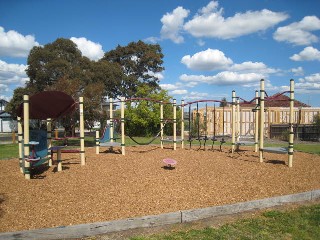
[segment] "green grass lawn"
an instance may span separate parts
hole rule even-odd
[[[14,144],[0,144],[0,160],[3,159],[17,158],[19,153],[18,152],[18,143]],[[294,145],[294,150],[299,151],[311,153],[320,154],[320,144],[314,144],[300,143]],[[85,147],[95,147],[95,141],[93,136],[85,136]],[[75,147],[80,146],[80,139],[68,139],[68,147]],[[135,137],[134,139],[141,143],[148,143],[153,138],[141,137]],[[287,147],[288,145],[286,142],[277,144],[275,143],[269,144],[271,143],[266,143],[265,146],[282,146]],[[128,137],[126,137],[125,141],[127,146],[138,145]],[[65,143],[62,141],[54,141],[52,145],[62,145]],[[158,138],[151,144],[160,144],[160,139]],[[199,145],[198,141],[193,141],[191,145]],[[189,141],[184,142],[187,149],[189,146]],[[216,146],[220,145],[220,141],[215,143]],[[231,146],[231,143],[227,142],[225,145]],[[206,144],[211,146],[211,140]],[[117,141],[119,142],[122,140],[118,139]],[[173,144],[171,143],[164,143],[167,144]]]
[[[0,144],[0,160],[4,159],[17,158],[18,158],[19,151],[18,150],[18,144]]]
[[[18,158],[18,144],[0,144],[0,160],[3,159]],[[293,145],[296,151],[308,152],[309,153],[320,154],[320,144],[314,144],[301,143]],[[85,136],[85,147],[95,147],[95,141],[93,136]],[[72,148],[73,147],[80,147],[80,139],[68,139],[68,146]],[[152,140],[152,137],[149,138],[145,137],[135,137],[134,139],[141,143],[147,143]],[[128,137],[126,137],[125,140],[126,146],[137,145],[135,142]],[[271,144],[265,143],[265,146],[281,146],[288,147],[287,143],[278,143],[280,144],[273,143]],[[63,145],[65,141],[54,141],[52,145]],[[160,137],[151,143],[160,145]],[[199,142],[195,140],[192,142],[192,146],[195,146],[199,145]],[[231,146],[231,142],[228,142],[223,145],[226,146]],[[186,148],[189,148],[189,142],[185,141]],[[211,146],[212,142],[208,141],[206,146]],[[215,142],[215,146],[221,145],[219,141]],[[165,143],[165,145],[169,145],[173,143]],[[121,138],[116,141],[121,142]]]
[[[18,143],[14,144],[0,144],[0,160],[6,159],[17,158],[18,158]],[[85,139],[85,147],[94,147],[95,145],[95,138],[92,136],[86,136]],[[68,147],[71,148],[80,147],[80,140],[78,139],[68,139]],[[135,137],[134,139],[142,143],[148,143],[151,139],[152,141],[152,137],[148,138],[144,137]],[[126,146],[137,145],[135,142],[128,137],[126,137],[125,140]],[[64,145],[64,140],[60,140],[56,141],[52,141],[54,146]],[[152,144],[159,144],[160,146],[160,140],[159,138],[152,142]],[[117,139],[117,143],[121,141],[121,139]]]
[[[226,239],[230,240],[237,239],[257,239],[261,240],[286,239],[319,239],[320,233],[320,204],[316,204],[311,206],[306,206],[300,207],[294,210],[286,211],[281,211],[275,210],[267,211],[258,217],[239,220],[233,223],[225,224],[218,228],[209,227],[204,229],[196,230],[192,229],[187,231],[173,232],[158,235],[135,237],[129,238],[132,240],[173,240],[218,239]]]
[[[320,154],[320,144],[296,144],[298,145],[294,145],[294,149],[298,151],[300,151],[310,153]]]

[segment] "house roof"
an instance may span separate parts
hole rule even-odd
[[[0,99],[0,103],[3,104],[8,104],[8,101],[4,100],[5,99]]]
[[[10,114],[6,112],[1,110],[0,113],[0,118],[11,118],[11,115]]]
[[[265,98],[265,107],[290,107],[290,97],[285,95],[282,93],[277,93],[273,95]],[[240,102],[240,106],[243,107],[252,107],[256,106],[255,101],[246,102],[248,101],[242,101],[244,102]],[[297,100],[294,100],[294,107],[310,107],[310,105],[304,103]]]

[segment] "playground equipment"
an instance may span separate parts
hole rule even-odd
[[[176,134],[177,119],[176,116],[176,101],[177,100],[173,99],[173,103],[156,100],[148,98],[131,98],[126,100],[126,102],[130,102],[143,101],[150,102],[158,104],[160,104],[160,129],[155,136],[151,138],[152,139],[146,142],[140,142],[134,138],[131,134],[128,134],[128,137],[137,144],[140,145],[148,145],[152,143],[154,141],[160,136],[160,140],[161,148],[163,148],[163,143],[166,142],[173,142],[173,149],[176,150],[176,143],[180,141],[181,141],[181,139],[177,139]],[[168,118],[164,119],[163,114],[164,116],[163,106],[166,105],[172,105],[173,107],[173,113],[174,117],[172,119]],[[164,137],[164,130],[168,123],[173,123],[173,138],[169,137]]]
[[[80,137],[71,136],[71,137],[66,136],[64,137],[58,137],[58,131],[56,128],[54,135],[55,133],[55,137],[51,139],[54,141],[63,141],[64,148],[60,148],[54,147],[56,148],[51,148],[51,156],[53,161],[54,152],[58,154],[59,151],[60,155],[62,153],[81,153],[80,146],[76,148],[70,148],[68,147],[70,142],[68,141],[70,140],[77,139],[75,140],[80,140]]]
[[[249,102],[251,102],[255,100],[256,106],[252,111],[255,112],[255,131],[254,142],[250,141],[240,141],[239,132],[239,118],[238,111],[239,102],[236,103],[236,98],[235,91],[232,92],[232,153],[236,150],[235,148],[237,145],[237,148],[242,145],[255,145],[255,150],[257,153],[258,147],[258,135],[259,137],[259,156],[260,162],[263,162],[263,152],[269,152],[279,154],[288,154],[288,166],[292,168],[293,160],[293,144],[294,134],[293,129],[294,107],[294,81],[292,78],[290,81],[290,91],[286,91],[278,94],[274,97],[270,97],[266,96],[264,81],[265,80],[261,79],[260,84],[260,99],[258,95],[258,91],[256,91],[255,98]],[[289,144],[288,148],[280,147],[264,147],[265,116],[265,101],[270,101],[285,93],[290,93],[290,102],[289,125]],[[236,112],[236,105],[237,107],[237,115]],[[237,142],[236,139],[236,133],[237,135]]]
[[[294,81],[292,78],[290,81],[290,104],[289,125],[289,137],[288,148],[270,147],[264,147],[264,133],[265,111],[265,101],[271,100],[267,97],[265,98],[265,88],[264,79],[261,79],[260,84],[260,127],[259,156],[260,162],[263,162],[263,153],[265,152],[269,152],[279,154],[288,154],[288,166],[291,167],[293,166],[293,154],[294,152],[293,145],[294,135],[293,128],[294,110],[293,112],[294,106]]]
[[[152,143],[156,139],[160,136],[161,140],[161,148],[163,148],[163,142],[173,142],[174,150],[176,150],[176,142],[182,142],[182,146],[183,148],[183,141],[182,141],[183,137],[179,138],[176,137],[176,126],[177,122],[176,111],[176,101],[174,98],[173,103],[169,102],[165,102],[157,100],[146,98],[132,98],[126,99],[122,97],[120,101],[121,103],[121,145],[122,149],[121,151],[124,156],[125,149],[125,110],[124,106],[125,102],[129,102],[144,101],[152,102],[160,104],[160,129],[158,133],[150,140],[146,142],[140,142],[133,137],[129,134],[127,134],[130,139],[139,145],[148,145]],[[120,102],[118,101],[114,102],[112,98],[109,99],[110,105],[110,127],[106,129],[109,133],[103,135],[104,138],[100,139],[98,130],[96,133],[96,154],[99,154],[99,147],[102,146],[110,147],[111,148],[115,146],[119,146],[119,143],[115,142],[114,134],[113,115],[113,103]],[[172,104],[173,108],[173,119],[163,119],[163,104]],[[173,122],[173,139],[163,137],[165,136],[163,131],[165,127],[169,122]],[[183,132],[183,123],[182,125],[182,134]],[[183,112],[182,115],[183,118]],[[101,142],[104,141],[104,143]]]
[[[110,140],[115,140],[116,138],[114,133],[111,133],[111,126],[108,124],[107,124],[104,130],[103,134],[101,138],[99,138],[99,131],[96,131],[96,140],[98,140],[96,144],[97,147],[109,147],[109,150],[112,151],[113,149],[113,147],[120,147],[121,145],[121,143],[112,141]],[[112,139],[111,137],[112,135]],[[99,155],[99,152],[98,153]]]
[[[127,134],[130,139],[134,142],[139,145],[148,145],[154,142],[160,135],[163,129],[166,125],[165,123],[156,134],[150,138],[151,139],[145,142],[142,142],[138,140],[130,133]],[[140,105],[142,102],[146,102],[148,106],[149,102],[150,102],[158,104],[161,104],[161,101],[151,99],[147,98],[130,98],[132,99],[127,99],[126,102],[132,103],[133,101],[136,105],[138,101]],[[128,120],[128,117],[126,121],[129,123],[131,121],[130,117]],[[141,126],[137,127],[140,128],[140,127]]]
[[[169,168],[170,169],[175,168],[175,166],[177,163],[177,161],[173,159],[169,158],[165,158],[167,159],[163,159],[163,161],[165,164],[165,168]]]
[[[222,151],[222,146],[225,142],[225,137],[227,137],[224,133],[221,135],[217,135],[215,130],[215,126],[216,124],[214,121],[214,134],[211,136],[208,135],[207,128],[208,116],[207,103],[209,102],[220,103],[223,101],[217,100],[196,100],[198,101],[189,102],[183,105],[189,105],[189,119],[188,117],[189,125],[189,137],[187,141],[189,142],[189,147],[191,150],[192,142],[195,140],[199,142],[199,146],[198,150],[202,149],[202,144],[204,147],[204,151],[205,149],[207,140],[211,140],[212,141],[211,150],[213,150],[214,143],[220,139],[220,151]],[[199,103],[203,103],[205,102],[206,104],[206,110],[204,114],[203,113],[204,121],[203,119],[204,125],[204,129],[203,133],[201,133],[200,128],[200,124]],[[196,109],[195,118],[191,109],[192,104],[196,104]],[[224,113],[223,111],[222,118],[222,123],[223,127],[222,127],[224,130]],[[196,132],[196,135],[194,135],[194,132]]]
[[[108,124],[105,129],[101,139],[100,139],[98,129],[96,132],[96,154],[100,154],[100,147],[109,147],[109,150],[113,150],[113,147],[117,147],[121,146],[121,151],[122,155],[125,155],[125,134],[124,130],[125,130],[124,126],[125,122],[124,117],[124,107],[125,99],[122,97],[120,101],[121,103],[121,143],[115,142],[116,139],[114,133],[114,128],[113,107],[113,103],[114,103],[112,98],[109,99],[110,107],[110,123],[109,127]]]
[[[253,138],[251,138],[247,136],[241,136],[240,133],[240,123],[241,119],[240,114],[240,107],[239,96],[237,99],[235,91],[233,89],[232,94],[232,147],[231,152],[234,153],[234,151],[238,151],[240,150],[240,146],[251,146],[255,145],[255,152],[257,152],[257,146],[258,140],[257,142],[258,136],[258,118],[256,110],[255,113],[254,117],[255,119],[255,123],[254,127],[255,133],[254,137],[255,141],[249,140]],[[256,90],[255,101],[256,99],[256,104],[258,104],[258,93]]]
[[[53,119],[66,115],[74,111],[76,103],[74,101],[70,96],[62,92],[56,91],[44,91],[29,97],[28,95],[24,95],[24,100],[18,111],[18,135],[20,140],[19,147],[20,170],[24,174],[26,179],[31,179],[31,169],[48,161],[48,165],[52,167],[52,159],[48,150],[54,150],[58,151],[59,150],[51,147],[51,123]],[[47,128],[46,137],[47,135],[46,144],[44,140],[38,141],[35,136],[43,136],[39,133],[36,133],[34,138],[32,131],[29,131],[29,118],[33,119],[46,120]],[[80,141],[81,149],[80,151],[81,165],[85,165],[84,136],[83,98],[81,97],[79,98],[80,120]],[[42,147],[46,145],[47,147],[43,154],[50,157],[35,157],[38,153],[36,144]],[[30,147],[34,149],[33,155],[35,158],[30,159]],[[22,118],[23,120],[23,129],[22,126]]]
[[[24,160],[29,162],[31,168],[37,167],[41,165],[50,159],[48,152],[49,152],[47,144],[47,132],[43,130],[31,130],[29,136],[29,145],[30,149],[28,157]]]
[[[173,104],[172,102],[173,110],[173,119],[164,119],[163,108],[163,104],[164,104],[161,100],[160,111],[160,124],[161,132],[160,130],[161,138],[161,147],[163,150],[163,143],[166,142],[173,142],[173,149],[176,150],[177,144],[177,142],[181,142],[182,146],[180,147],[184,148],[183,139],[184,126],[183,119],[183,100],[181,106],[182,106],[181,125],[181,138],[177,138],[176,132],[177,126],[176,105],[176,99],[173,99]],[[163,130],[166,124],[171,121],[173,122],[173,139],[168,137],[166,138],[164,138],[164,132]]]
[[[130,134],[127,134],[136,144],[141,145],[149,145],[156,139],[160,136],[160,140],[161,148],[164,148],[164,143],[169,142],[173,143],[173,149],[176,150],[177,144],[179,142],[181,142],[181,148],[184,149],[184,143],[185,139],[184,134],[185,129],[184,120],[184,107],[189,105],[189,137],[188,139],[191,149],[192,141],[197,140],[200,146],[199,149],[203,147],[206,148],[207,141],[212,141],[211,150],[213,150],[214,143],[220,140],[220,152],[222,145],[226,142],[224,138],[230,135],[221,134],[217,135],[214,130],[214,135],[208,135],[205,123],[205,127],[204,134],[200,134],[200,116],[198,110],[198,104],[201,103],[206,102],[206,108],[208,102],[215,102],[221,103],[221,100],[200,100],[186,103],[182,100],[180,105],[181,109],[181,121],[177,117],[177,106],[175,98],[172,102],[167,102],[146,98],[136,98],[124,99],[123,97],[122,102],[129,102],[144,101],[156,103],[160,104],[160,131],[147,142],[140,142],[136,139]],[[164,118],[164,105],[172,105],[173,118]],[[113,133],[113,119],[112,104],[115,103],[111,98],[110,101],[110,135],[114,134]],[[172,136],[166,137],[164,135],[164,128],[172,122],[173,126]],[[122,144],[123,150],[125,145],[124,138],[124,107],[123,110],[123,115],[121,118],[122,123],[121,126],[122,130],[121,135],[123,139]],[[99,146],[103,146],[99,142],[99,133],[96,133],[96,153],[98,153]],[[192,104],[197,104],[197,111],[196,116],[194,119],[191,109]],[[177,124],[179,120],[181,124],[181,138],[177,137]],[[222,115],[222,125],[223,131],[225,127],[224,120],[224,111],[219,115]],[[105,146],[111,145],[114,139],[112,136],[110,136],[110,140]],[[208,120],[207,111],[206,109],[206,114],[204,116],[204,120],[206,124]],[[191,125],[194,121],[195,118],[196,128],[192,129]],[[195,137],[192,132],[192,131],[196,130],[197,133]],[[216,123],[214,123],[215,128]]]
[[[240,108],[240,97],[236,97],[234,90],[232,93],[232,106],[231,111],[228,110],[232,119],[232,123],[225,124],[225,117],[224,106],[222,114],[220,112],[220,119],[222,115],[222,124],[223,134],[218,135],[215,131],[216,122],[213,123],[214,129],[214,135],[209,135],[207,130],[208,114],[207,106],[208,102],[216,102],[220,103],[223,101],[217,100],[201,100],[185,103],[182,99],[181,106],[181,138],[177,138],[176,134],[177,122],[176,109],[177,105],[175,100],[171,103],[145,98],[136,98],[126,99],[122,98],[122,103],[142,100],[155,102],[160,104],[160,131],[151,140],[146,143],[139,142],[128,134],[133,141],[140,145],[147,145],[153,142],[160,134],[161,140],[161,148],[163,148],[163,142],[173,142],[173,147],[176,151],[176,143],[181,142],[182,149],[184,146],[184,107],[189,105],[189,137],[188,139],[191,149],[192,141],[197,140],[200,146],[199,149],[203,146],[205,151],[207,141],[211,140],[212,144],[211,149],[213,149],[214,143],[220,139],[220,150],[225,141],[225,137],[230,136],[225,134],[225,127],[232,130],[232,154],[235,150],[239,150],[240,146],[254,145],[255,151],[256,153],[258,150],[258,140],[259,126],[258,128],[259,119],[258,112],[261,116],[261,105],[263,101],[259,98],[257,90],[254,98],[256,106],[251,110],[254,114],[254,127],[249,130],[254,129],[254,137],[248,138],[240,135],[241,131],[240,127],[241,123]],[[206,102],[205,114],[203,114],[204,130],[200,132],[200,124],[199,103],[203,103]],[[164,135],[163,130],[167,123],[173,122],[173,138],[165,138]],[[164,118],[163,109],[164,104],[172,104],[173,108],[173,118]],[[125,145],[124,140],[124,109],[122,109],[121,119],[122,123],[121,125],[122,131],[122,145],[123,149]],[[191,108],[192,104],[197,104],[195,118]],[[284,152],[279,150],[264,148],[265,151]],[[112,129],[113,119],[111,110],[110,115],[111,123],[110,130]],[[214,121],[216,121],[216,116],[215,105],[214,108]],[[109,146],[112,145],[113,138],[111,135]],[[191,126],[194,122],[195,127]],[[196,135],[192,133],[196,131]],[[120,146],[117,142],[116,146]],[[97,141],[97,146],[100,144]],[[111,103],[112,105],[112,99],[110,99]],[[109,133],[112,135],[113,131]]]

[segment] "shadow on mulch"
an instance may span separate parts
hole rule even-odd
[[[5,200],[5,195],[1,193],[0,194],[0,218],[4,215],[4,211],[1,207],[1,205]]]
[[[31,179],[42,179],[46,178],[46,174],[45,173],[51,168],[48,166],[43,165],[36,168],[32,168],[31,171]],[[64,164],[62,167],[62,171],[65,171],[70,169],[70,167],[66,166],[65,165],[72,164],[80,164],[77,162],[78,163],[72,162],[74,163],[69,162],[68,163],[64,163]],[[58,172],[58,170],[57,166],[54,166],[53,170],[52,168],[52,172]]]
[[[244,156],[239,155],[237,156],[228,156],[229,158],[245,162],[255,163],[259,163],[259,159],[257,156],[251,155],[253,156],[247,155],[246,155],[243,157],[252,158],[254,159],[247,159],[241,158]]]
[[[175,170],[175,167],[169,166],[163,166],[162,168],[166,170]]]
[[[74,162],[68,161],[70,162],[63,162],[63,165],[78,165],[81,163],[79,161],[75,162]],[[68,160],[72,160],[70,159],[65,159]]]
[[[138,148],[136,152],[136,150],[131,150],[132,152],[145,153],[149,152],[154,151],[160,148],[160,147],[155,146],[149,149],[141,150],[142,149],[138,150]]]
[[[285,161],[281,160],[270,160],[266,161],[266,163],[275,164],[277,164],[286,165]]]
[[[43,165],[37,167],[31,168],[31,179],[44,179],[46,177],[45,172],[49,170],[50,167],[43,164]]]

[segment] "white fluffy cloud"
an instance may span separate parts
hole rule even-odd
[[[270,68],[262,62],[255,62],[249,61],[238,64],[239,63],[233,63],[232,59],[226,57],[222,51],[215,49],[216,50],[208,49],[208,50],[199,52],[193,55],[194,56],[187,55],[182,58],[181,62],[186,65],[189,69],[196,70],[208,71],[217,70],[224,70],[214,75],[192,75],[182,74],[179,79],[187,84],[192,84],[192,86],[202,83],[218,85],[241,85],[244,87],[251,87],[262,79],[262,78],[267,79],[270,74],[278,74],[283,71],[279,69]],[[297,72],[304,70],[299,68],[294,71]]]
[[[15,57],[27,57],[29,53],[30,50],[35,46],[39,46],[39,43],[35,41],[35,37],[31,35],[28,35],[24,36],[21,34],[13,30],[7,31],[6,33],[4,28],[0,26],[0,56]]]
[[[241,85],[250,83],[258,81],[265,77],[265,75],[256,73],[241,73],[226,71],[211,76],[197,75],[190,75],[184,74],[180,76],[180,80],[183,81],[190,82],[188,81],[197,82],[219,85]]]
[[[184,99],[187,100],[201,99],[205,98],[209,96],[209,94],[207,93],[193,91],[189,93],[187,94],[189,95],[184,96]]]
[[[74,42],[78,47],[82,54],[92,60],[98,60],[103,57],[104,53],[102,49],[102,45],[98,43],[93,42],[83,37],[79,38],[71,37],[70,40]]]
[[[182,43],[184,40],[180,33],[181,32],[184,21],[184,20],[189,14],[189,10],[184,9],[183,7],[179,6],[170,13],[166,13],[161,19],[161,21],[163,25],[161,29],[161,38],[164,39],[169,39],[176,43]]]
[[[303,78],[301,78],[300,77],[299,82],[304,83],[320,83],[320,73],[316,73],[311,75],[310,75]]]
[[[186,83],[184,82],[177,82],[174,84],[160,84],[160,86],[161,88],[166,90],[170,92],[168,93],[171,95],[184,95],[188,94],[188,90],[184,89],[187,88],[191,88],[197,85],[199,83],[191,82]]]
[[[281,70],[274,69],[272,68],[268,68],[264,63],[260,62],[255,62],[247,61],[249,62],[244,62],[240,64],[236,64],[232,65],[229,69],[231,71],[241,72],[244,73],[248,73],[252,72],[264,74],[270,74],[279,72]]]
[[[147,37],[149,38],[145,38],[144,41],[152,44],[156,44],[159,40],[162,40],[157,37]]]
[[[189,68],[193,70],[212,70],[225,69],[227,68],[233,63],[231,59],[226,57],[224,53],[221,51],[216,49],[212,49],[208,49],[197,53],[192,56],[188,55],[184,56],[181,61],[184,64]]]
[[[29,80],[29,79],[26,74],[25,70],[28,66],[21,64],[22,65],[16,64],[9,64],[1,60],[0,61],[0,88],[1,92],[9,92],[12,87],[14,88],[22,86],[24,86],[25,82]]]
[[[300,76],[304,75],[304,70],[301,66],[297,68],[293,68],[290,70],[294,75],[295,76]]]
[[[320,51],[317,49],[310,46],[305,48],[301,52],[290,57],[291,60],[298,61],[312,61],[316,60],[320,61]]]
[[[170,92],[170,94],[175,95],[181,95],[186,94],[189,92],[187,90],[183,89],[176,89],[178,90],[174,90]]]
[[[288,42],[293,44],[296,45],[309,45],[313,43],[318,42],[318,37],[310,32],[320,30],[320,20],[318,17],[314,16],[306,16],[299,22],[295,22],[289,25],[283,27],[279,27],[276,31],[273,36],[275,40],[280,41]]]
[[[160,86],[162,89],[169,90],[170,91],[175,90],[179,87],[177,85],[171,84],[160,84]]]
[[[215,49],[214,50],[209,48],[209,49],[197,53],[192,56],[187,55],[182,58],[181,63],[185,64],[189,69],[196,70],[204,71],[221,70],[227,70],[231,72],[244,73],[254,73],[266,75],[280,72],[279,69],[270,68],[265,64],[261,62],[253,62],[249,61],[238,64],[234,64],[231,58],[226,57],[222,51]]]
[[[223,15],[223,8],[218,9],[218,1],[211,1],[207,6],[201,9],[199,13],[194,16],[192,20],[188,21],[184,26],[184,29],[191,34],[196,37],[207,37],[225,39],[230,39],[253,33],[260,31],[263,31],[287,19],[288,15],[285,13],[277,12],[273,12],[269,10],[265,9],[258,11],[248,11],[244,13],[238,13],[231,17],[225,18]]]
[[[184,38],[182,35],[183,31],[184,31],[198,38],[203,37],[211,38],[230,39],[250,34],[268,29],[285,20],[289,17],[286,13],[278,12],[274,12],[267,9],[264,9],[260,11],[248,11],[244,13],[238,13],[233,16],[225,18],[223,15],[223,8],[219,8],[219,2],[214,0],[209,2],[208,4],[199,10],[197,14],[194,15],[192,19],[184,23],[185,20],[188,16],[190,11],[180,6],[175,9],[171,12],[164,15],[161,19],[163,25],[161,29],[161,39],[169,39],[178,44],[184,42]],[[158,38],[150,37],[148,41],[158,41]],[[202,40],[197,43],[201,45],[205,43]]]
[[[317,73],[310,75],[303,78],[300,78],[298,83],[295,84],[295,88],[298,92],[306,94],[319,94],[320,92],[320,73]]]
[[[198,39],[200,40],[197,40],[197,44],[202,47],[203,46],[206,44],[205,41],[201,40],[203,39]]]
[[[0,82],[0,91],[3,92],[8,92],[9,90],[8,85],[4,84],[1,84]]]
[[[159,72],[155,73],[151,71],[149,71],[146,73],[150,76],[153,76],[158,78],[158,80],[162,81],[160,80],[164,79],[164,72]]]

